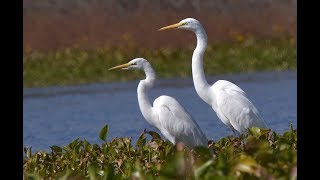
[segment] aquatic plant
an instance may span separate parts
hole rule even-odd
[[[30,147],[25,147],[24,150],[26,156],[23,163],[24,179],[124,179],[296,179],[297,175],[297,130],[290,126],[290,130],[280,134],[267,129],[261,129],[254,127],[249,130],[248,134],[237,137],[228,136],[217,141],[208,141],[208,148],[201,147],[197,147],[193,149],[188,149],[181,144],[173,145],[168,141],[163,140],[156,132],[148,131],[144,130],[133,146],[130,138],[126,137],[118,138],[114,138],[107,142],[108,124],[100,131],[99,137],[104,142],[100,144],[91,144],[85,140],[76,139],[66,146],[59,147],[55,145],[51,146],[51,152],[39,151],[33,154]]]

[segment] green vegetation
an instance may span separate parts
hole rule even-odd
[[[144,77],[141,72],[111,72],[106,69],[116,65],[127,62],[135,57],[143,57],[149,60],[158,74],[159,78],[178,77],[191,77],[191,57],[195,46],[190,46],[183,49],[175,48],[164,48],[156,50],[130,48],[130,46],[122,48],[115,48],[105,47],[85,50],[77,47],[67,48],[63,50],[43,53],[25,49],[23,60],[23,77],[24,87],[35,87],[53,85],[75,84],[91,82],[122,81],[131,80]],[[296,69],[296,49],[294,39],[283,39],[264,41],[259,41],[249,38],[245,40],[233,43],[221,43],[217,44],[211,43],[209,44],[205,54],[204,60],[205,74],[210,75],[225,73],[233,73],[253,71],[272,70],[283,70]]]
[[[91,144],[85,140],[76,139],[68,145],[63,147],[55,146],[51,146],[51,152],[49,153],[42,151],[32,154],[30,148],[25,148],[26,157],[23,165],[24,175],[24,179],[96,179],[221,179],[225,180],[238,179],[297,179],[297,130],[291,126],[290,130],[280,135],[269,130],[256,128],[251,128],[248,134],[240,137],[225,137],[216,142],[209,142],[209,148],[199,147],[192,150],[186,148],[181,144],[174,146],[170,142],[162,140],[158,134],[154,132],[143,131],[134,146],[131,143],[131,138],[115,138],[108,142],[106,137],[108,132],[108,125],[101,130],[99,137],[104,141],[101,145],[95,144]],[[151,141],[146,138],[147,134],[151,135]]]

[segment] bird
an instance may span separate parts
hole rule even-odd
[[[171,29],[182,29],[191,31],[196,34],[197,44],[192,56],[192,74],[194,86],[197,93],[200,98],[206,103],[211,106],[216,113],[219,119],[228,127],[232,130],[235,135],[239,135],[248,132],[248,128],[254,127],[263,128],[268,128],[266,123],[254,105],[250,100],[246,93],[238,86],[231,82],[226,80],[220,80],[216,81],[213,85],[209,85],[205,77],[203,66],[203,56],[207,46],[207,35],[203,27],[199,21],[193,18],[186,18],[175,24],[174,24],[160,28],[158,31],[161,31]]]
[[[192,117],[178,101],[172,97],[164,95],[162,95],[155,99],[152,105],[149,99],[148,94],[149,90],[153,87],[156,80],[156,74],[150,63],[146,59],[142,58],[135,58],[127,63],[110,68],[109,70],[117,69],[121,68],[127,70],[143,70],[146,76],[145,79],[140,81],[137,90],[137,94],[139,107],[142,114],[146,121],[152,126],[158,129],[166,139],[167,139],[173,144],[182,143],[189,148],[193,148],[197,146],[208,147],[208,141],[206,136]]]

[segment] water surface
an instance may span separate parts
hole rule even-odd
[[[66,145],[76,138],[85,139],[92,143],[102,143],[98,136],[100,130],[105,124],[109,124],[109,130],[108,139],[115,137],[133,137],[133,144],[144,128],[159,132],[145,121],[140,111],[137,100],[136,90],[139,80],[122,83],[112,83],[54,87],[42,88],[25,88],[23,102],[23,142],[24,146],[32,146],[32,150],[49,150],[51,145]],[[285,72],[274,72],[248,73],[232,75],[223,75],[207,77],[208,82],[212,83],[220,79],[224,79],[233,82],[242,88],[252,100],[271,129],[279,133],[288,130],[291,121],[296,128],[297,120],[297,84],[296,71],[287,71]],[[155,86],[150,92],[150,100],[152,101],[160,95],[168,95],[177,99],[194,118],[202,129],[209,139],[217,140],[232,133],[217,117],[213,110],[198,97],[193,86],[192,78],[181,78],[177,79],[166,79],[158,80]]]

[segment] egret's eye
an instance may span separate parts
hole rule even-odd
[[[188,23],[189,22],[186,22],[182,23],[182,25],[187,25]]]
[[[131,63],[131,65],[136,65],[136,62],[132,62],[134,63]]]

